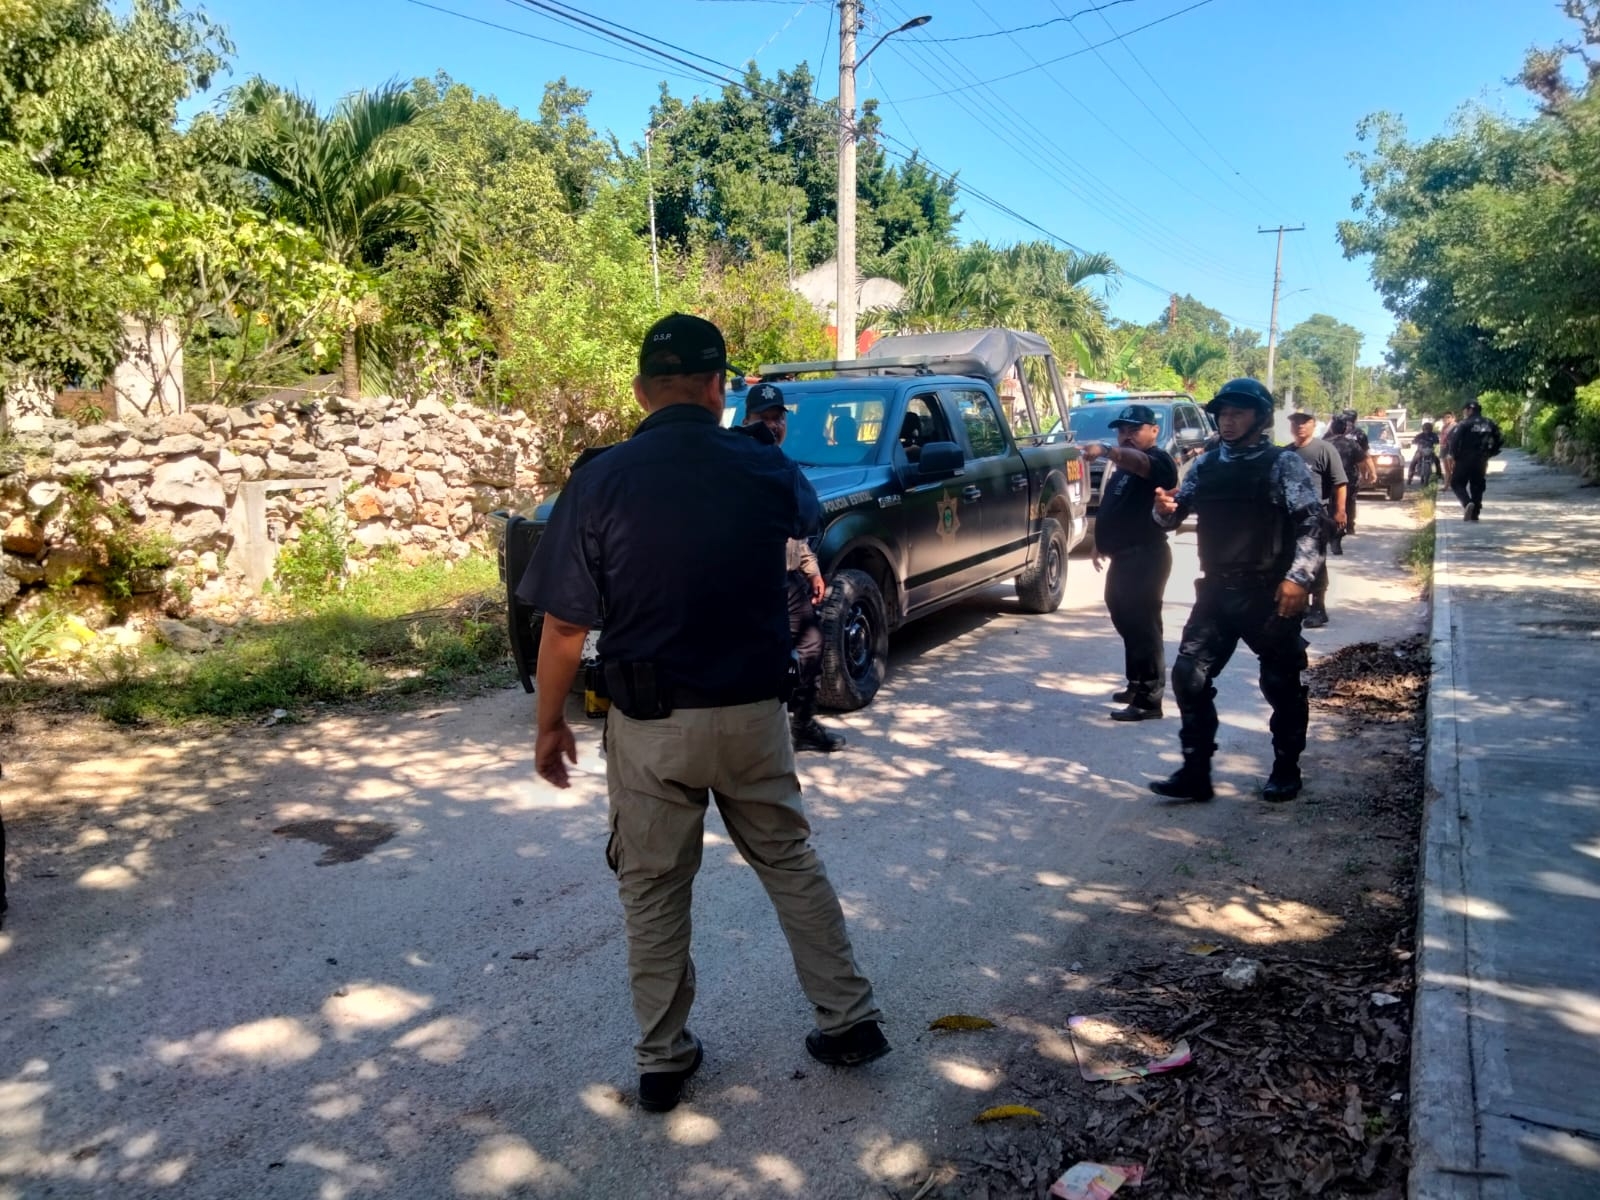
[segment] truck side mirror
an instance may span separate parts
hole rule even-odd
[[[933,442],[922,446],[920,457],[916,465],[918,478],[924,479],[946,477],[960,473],[964,466],[964,454],[960,446],[954,442]]]

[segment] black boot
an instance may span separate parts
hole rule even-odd
[[[1325,605],[1321,600],[1314,599],[1303,619],[1303,628],[1318,628],[1326,626],[1329,620]]]
[[[1133,702],[1136,693],[1131,684],[1129,686],[1119,691],[1112,694],[1111,698],[1112,702],[1125,705]]]
[[[814,709],[808,705],[799,705],[792,710],[790,723],[793,746],[796,751],[815,751],[831,753],[842,749],[846,743],[845,738],[827,731],[815,718]]]
[[[1275,759],[1273,768],[1266,783],[1262,789],[1262,798],[1270,802],[1282,802],[1294,799],[1299,793],[1302,787],[1302,776],[1296,760],[1279,757]]]
[[[1185,747],[1183,765],[1166,779],[1148,781],[1150,790],[1160,796],[1171,799],[1198,801],[1210,801],[1214,794],[1211,778],[1210,757]],[[1210,751],[1217,749],[1214,744]]]

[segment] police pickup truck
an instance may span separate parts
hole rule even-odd
[[[829,588],[820,613],[825,643],[820,702],[835,710],[855,710],[869,704],[886,676],[889,634],[902,625],[999,581],[1014,580],[1019,604],[1026,612],[1052,613],[1063,600],[1070,551],[1085,537],[1088,488],[1081,451],[1063,436],[1063,394],[1050,345],[1039,336],[1009,329],[886,337],[859,361],[765,364],[758,377],[779,384],[790,413],[784,451],[800,464],[822,500],[822,530],[812,541]],[[512,646],[524,687],[531,692],[542,619],[514,595],[554,501],[546,501],[527,515],[491,514],[502,526],[500,570],[506,586]],[[730,391],[725,421],[738,424],[744,417],[744,391]]]

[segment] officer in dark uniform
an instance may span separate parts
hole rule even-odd
[[[1345,534],[1356,533],[1357,493],[1362,486],[1373,487],[1377,483],[1372,462],[1369,436],[1359,422],[1358,411],[1354,408],[1345,408],[1339,416],[1342,423],[1342,436],[1349,440],[1355,452],[1350,456],[1354,464],[1354,473],[1349,473],[1350,463],[1346,463],[1349,486],[1347,501],[1347,518]],[[1330,422],[1330,441],[1333,435],[1333,426]]]
[[[1104,598],[1115,629],[1124,641],[1127,688],[1112,697],[1127,706],[1111,714],[1113,721],[1136,721],[1161,718],[1165,680],[1164,632],[1161,607],[1172,561],[1166,530],[1150,519],[1156,488],[1176,488],[1179,477],[1174,459],[1156,445],[1160,432],[1156,414],[1147,405],[1129,404],[1108,424],[1117,431],[1116,445],[1094,442],[1082,446],[1087,462],[1105,456],[1115,468],[1104,492],[1096,522],[1094,563],[1098,571],[1103,558],[1110,559]]]
[[[1485,491],[1488,461],[1501,451],[1503,439],[1497,423],[1483,416],[1480,404],[1472,400],[1462,407],[1460,419],[1450,430],[1447,454],[1451,463],[1449,487],[1463,507],[1463,519],[1470,522],[1479,520]]]
[[[1331,444],[1314,436],[1315,416],[1302,411],[1291,414],[1288,419],[1293,440],[1293,448],[1305,463],[1328,516],[1319,542],[1324,557],[1315,579],[1309,605],[1303,621],[1303,628],[1319,628],[1327,625],[1326,595],[1329,585],[1326,552],[1331,538],[1341,536],[1346,522],[1346,502],[1348,483],[1341,456]]]
[[[1262,793],[1267,800],[1291,800],[1302,787],[1298,759],[1305,746],[1309,712],[1307,694],[1300,677],[1307,663],[1301,622],[1322,557],[1318,542],[1325,513],[1304,463],[1291,449],[1273,446],[1267,436],[1275,403],[1270,391],[1255,379],[1243,378],[1226,382],[1206,408],[1217,421],[1222,444],[1198,458],[1176,493],[1159,488],[1153,510],[1159,524],[1173,529],[1191,512],[1198,514],[1198,545],[1202,576],[1196,582],[1196,600],[1181,640],[1171,679],[1181,715],[1182,766],[1168,778],[1149,784],[1157,794],[1175,799],[1208,800],[1213,796],[1211,764],[1218,724],[1213,683],[1242,639],[1260,660],[1260,688],[1272,709],[1273,769]]]
[[[796,749],[830,753],[843,749],[846,739],[824,728],[816,718],[817,696],[823,658],[823,636],[817,609],[826,595],[826,584],[814,551],[806,539],[794,538],[789,541],[786,555],[789,623],[799,670],[789,705],[792,740]],[[751,389],[746,398],[746,426],[764,425],[771,433],[780,447],[787,436],[787,411],[781,389],[770,383],[762,383]]]
[[[586,463],[563,490],[517,595],[546,614],[538,662],[536,767],[545,780],[564,788],[577,750],[564,711],[589,629],[602,625],[599,652],[612,705],[604,734],[611,831],[606,858],[617,876],[627,926],[631,996],[642,1035],[636,1045],[640,1107],[657,1113],[672,1109],[702,1059],[701,1042],[685,1027],[696,989],[690,946],[691,888],[701,860],[707,802],[714,797],[730,836],[773,902],[818,1026],[805,1039],[811,1056],[833,1066],[855,1066],[888,1052],[872,988],[855,963],[839,900],[810,844],[784,704],[792,644],[785,612],[785,544],[816,531],[821,509],[810,483],[776,446],[722,427],[727,367],[725,344],[714,324],[674,313],[651,326],[640,350],[634,394],[648,415],[630,439]]]

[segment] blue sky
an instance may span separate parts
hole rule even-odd
[[[1189,294],[1264,332],[1270,311],[1275,237],[1256,233],[1258,226],[1306,225],[1285,239],[1281,329],[1321,310],[1355,325],[1367,335],[1361,361],[1378,363],[1392,323],[1371,288],[1364,264],[1344,261],[1334,235],[1358,187],[1347,158],[1361,117],[1382,108],[1402,115],[1413,134],[1437,133],[1465,100],[1518,116],[1529,110],[1521,90],[1507,83],[1529,45],[1550,45],[1570,32],[1553,0],[944,0],[872,0],[860,51],[913,15],[932,14],[931,24],[885,41],[862,69],[858,96],[879,98],[885,133],[1046,230],[1083,248],[1108,252],[1129,275],[1110,300],[1116,316],[1146,322],[1162,311],[1166,289]],[[342,0],[212,0],[203,7],[227,27],[238,48],[232,82],[256,73],[313,95],[325,106],[352,89],[441,71],[528,113],[535,112],[545,81],[561,76],[592,93],[590,120],[628,145],[637,141],[663,78],[680,97],[715,92],[719,85],[557,21],[512,0]],[[830,0],[573,0],[573,6],[724,63],[757,62],[767,74],[808,61],[824,97],[837,94],[837,5]],[[1038,231],[965,194],[960,236],[1004,243],[1041,236]],[[1011,35],[972,37],[1030,25],[1041,26]],[[438,9],[507,27],[493,29]]]

